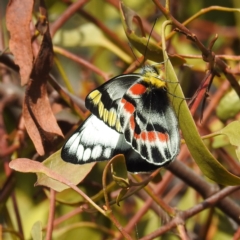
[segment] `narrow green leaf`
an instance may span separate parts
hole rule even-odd
[[[240,111],[240,100],[235,90],[233,89],[225,95],[221,100],[218,105],[216,109],[216,113],[219,118],[223,121],[225,121],[236,116]]]
[[[166,46],[164,36],[165,29],[167,25],[171,24],[171,22],[166,20],[162,26],[162,31],[163,51],[165,63],[166,76],[171,83],[168,84],[168,90],[172,95],[171,100],[173,104],[173,107],[179,120],[180,127],[184,138],[190,152],[192,156],[205,176],[218,183],[224,185],[240,185],[240,178],[232,174],[225,169],[213,156],[207,148],[201,138],[198,132],[195,124],[185,100],[183,102],[184,96],[180,86],[172,65],[168,57],[166,50]],[[173,97],[176,95],[177,97]]]
[[[114,157],[114,160],[111,165],[111,170],[112,176],[115,182],[122,188],[128,188],[129,186],[128,174],[125,161],[124,155],[120,154]]]
[[[127,7],[122,3],[120,5],[120,14],[122,21],[122,23],[125,33],[133,47],[138,50],[141,54],[143,54],[145,58],[154,61],[158,63],[164,61],[162,47],[157,44],[150,39],[150,41],[149,42],[147,37],[142,36],[138,36],[134,31],[132,25],[133,19],[136,18],[140,21],[141,21],[140,17],[134,11]],[[172,55],[168,55],[170,59],[174,65],[180,65],[186,62],[182,57],[176,54]]]
[[[33,240],[41,240],[43,239],[42,228],[42,223],[39,221],[37,221],[37,223],[36,221],[32,227],[31,231],[31,235]]]
[[[219,133],[227,136],[231,144],[232,145],[236,147],[236,154],[239,161],[240,159],[240,121],[235,121],[233,122],[232,122],[225,127],[219,131]]]
[[[87,23],[82,25],[78,28],[74,28],[73,30],[66,30],[60,29],[55,35],[53,41],[55,45],[63,45],[66,47],[74,47],[78,46],[82,47],[89,46],[100,46],[105,48],[114,53],[125,62],[130,63],[132,60],[124,51],[115,44],[108,39],[98,27],[91,23]],[[68,40],[71,39],[71,41]]]
[[[116,199],[116,202],[118,206],[120,206],[120,202],[123,198],[128,192],[129,188],[122,188],[119,193]]]

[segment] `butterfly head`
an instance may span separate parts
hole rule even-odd
[[[161,76],[159,73],[158,69],[154,66],[147,65],[143,67],[141,73],[143,77],[143,80],[150,85],[156,88],[165,88],[166,86],[166,82],[163,77],[161,71]]]

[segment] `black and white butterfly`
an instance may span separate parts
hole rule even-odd
[[[86,98],[85,102],[86,106],[92,113],[67,141],[62,148],[61,156],[65,161],[77,164],[83,164],[95,161],[109,160],[114,156],[121,153],[125,155],[127,168],[131,172],[150,172],[173,161],[179,152],[180,139],[177,119],[169,101],[168,96],[166,82],[160,77],[156,68],[151,66],[144,66],[141,73],[120,75],[108,81],[90,93]]]

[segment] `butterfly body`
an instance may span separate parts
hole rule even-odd
[[[86,107],[90,110],[92,114],[76,131],[65,144],[62,150],[62,158],[66,161],[81,164],[88,162],[107,160],[120,153],[124,154],[126,159],[127,169],[132,172],[147,172],[152,171],[170,162],[175,158],[179,151],[179,144],[180,140],[177,119],[168,99],[166,81],[162,80],[154,67],[147,66],[143,68],[141,73],[136,73],[117,76],[105,83],[89,94],[86,98]]]

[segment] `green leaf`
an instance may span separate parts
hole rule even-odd
[[[111,165],[111,170],[112,176],[115,182],[122,188],[128,188],[129,186],[128,174],[126,166],[125,159],[124,155],[120,154],[114,157],[114,160]]]
[[[31,235],[33,240],[41,240],[43,239],[42,228],[42,223],[39,221],[37,221],[37,223],[36,221],[32,227],[31,231]]]
[[[53,43],[56,45],[63,45],[66,47],[74,47],[78,46],[82,47],[91,46],[100,46],[107,49],[115,54],[120,58],[127,63],[131,63],[132,59],[132,58],[127,55],[123,50],[116,45],[111,42],[99,29],[98,27],[91,23],[87,23],[82,25],[78,28],[74,28],[73,30],[59,30],[55,35],[53,39]],[[71,39],[71,41],[68,40]]]
[[[172,65],[168,57],[166,50],[166,46],[164,36],[165,29],[167,25],[172,23],[169,21],[165,21],[162,27],[162,31],[163,51],[165,63],[166,75],[170,83],[168,85],[168,90],[171,95],[171,102],[173,103],[173,107],[178,117],[181,130],[186,143],[191,154],[193,158],[205,176],[218,183],[224,185],[240,185],[240,178],[232,174],[225,169],[213,156],[207,148],[201,138],[199,134],[191,114],[184,98],[184,96],[175,73]],[[179,97],[173,97],[177,95]]]
[[[220,120],[225,121],[236,116],[240,111],[240,100],[235,90],[233,89],[223,97],[219,103],[216,109],[216,113]]]
[[[122,200],[123,198],[128,192],[129,188],[122,188],[119,193],[116,199],[116,202],[119,207],[120,205],[121,198]]]
[[[233,122],[232,122],[218,132],[220,134],[226,135],[228,138],[231,144],[232,145],[236,147],[236,154],[239,161],[240,159],[240,121],[235,121]]]
[[[133,19],[136,18],[140,21],[141,21],[140,17],[132,10],[127,7],[122,3],[120,5],[120,13],[124,30],[129,40],[133,47],[137,49],[141,54],[143,54],[146,59],[149,59],[158,63],[164,61],[162,47],[154,42],[150,39],[150,41],[144,36],[138,36],[134,31],[132,25]],[[186,62],[182,57],[176,54],[169,55],[170,59],[174,65],[180,65]]]
[[[95,164],[96,163],[92,163],[81,165],[68,163],[62,160],[60,155],[61,149],[60,149],[45,160],[42,163],[43,165],[64,177],[65,178],[76,185],[82,181],[88,174],[91,170]],[[41,173],[37,173],[38,178],[36,184],[34,185],[41,185],[49,187],[59,192],[63,191],[69,187],[51,178],[46,175]]]
[[[122,188],[117,197],[116,200],[117,205],[121,205],[119,204],[121,200],[124,196],[125,196],[129,189],[129,183],[128,174],[126,166],[125,159],[124,155],[120,154],[115,156],[114,155],[114,159],[111,165],[111,170],[112,176],[117,185]]]
[[[21,158],[14,160],[9,163],[10,168],[12,168],[17,171],[21,172],[30,173],[36,173],[38,178],[35,186],[40,185],[48,187],[53,189],[56,191],[60,192],[70,187],[62,183],[63,182],[62,178],[67,180],[76,185],[84,179],[88,174],[91,170],[95,163],[91,163],[82,165],[77,165],[65,162],[61,159],[60,154],[61,149],[56,152],[49,157],[42,163],[25,158]]]

